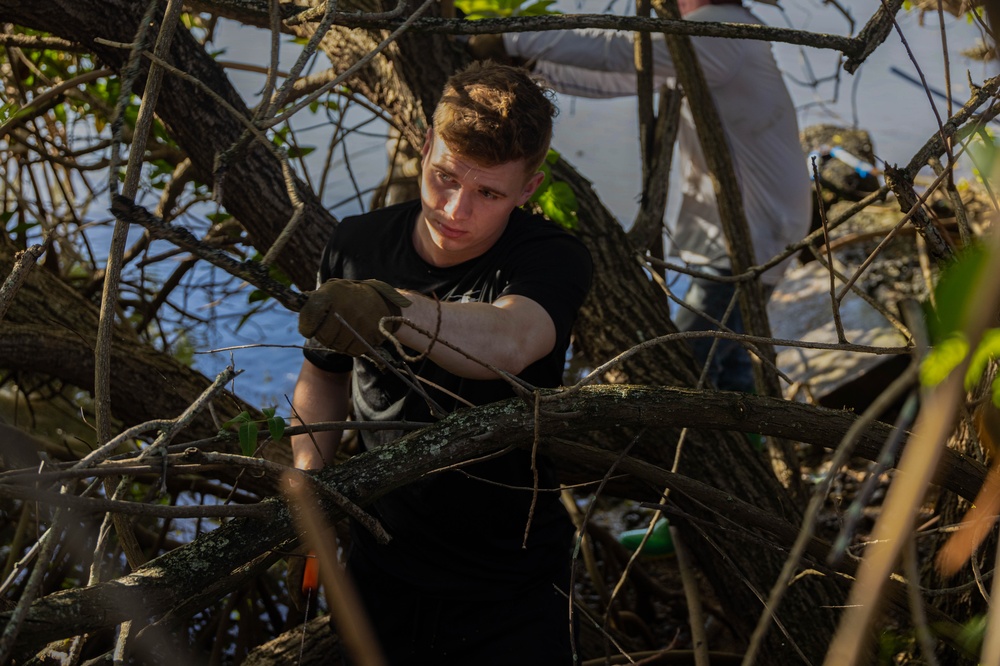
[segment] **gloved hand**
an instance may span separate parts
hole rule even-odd
[[[470,35],[466,44],[466,49],[471,56],[478,60],[493,60],[502,64],[511,64],[510,59],[506,52],[502,36],[498,34],[478,34],[480,35]]]
[[[334,313],[339,314],[358,335],[372,346],[377,346],[385,339],[379,328],[379,322],[384,317],[401,315],[401,308],[411,305],[411,301],[387,284],[377,280],[363,280],[331,279],[309,294],[305,305],[300,312],[298,323],[299,332],[306,338],[314,338],[329,349],[353,356],[360,356],[367,351],[365,345],[335,317]],[[386,322],[386,330],[393,333],[399,328],[400,322]]]
[[[492,60],[501,64],[523,67],[533,71],[533,61],[527,61],[521,58],[508,56],[502,35],[498,34],[469,35],[465,45],[467,51],[475,60]]]

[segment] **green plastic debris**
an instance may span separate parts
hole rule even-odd
[[[654,526],[652,531],[641,552],[642,556],[661,556],[674,554],[674,545],[671,537],[668,520],[661,517]],[[624,531],[618,538],[619,543],[627,549],[634,552],[639,546],[648,528]]]

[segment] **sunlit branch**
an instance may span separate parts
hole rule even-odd
[[[294,106],[261,126],[271,127],[287,120],[289,117],[319,98],[323,94],[344,82],[365,66],[407,30],[411,30],[414,23],[418,21],[418,17],[431,6],[434,0],[427,0],[415,10],[411,16],[396,26],[393,32],[357,61],[350,66],[335,79],[324,85],[298,102]]]
[[[27,50],[37,49],[42,50],[54,50],[66,52],[89,53],[89,49],[80,44],[59,38],[46,36],[21,34],[1,34],[0,43],[5,47],[14,47]]]
[[[0,287],[0,321],[3,320],[18,290],[23,283],[32,268],[44,252],[44,247],[36,244],[19,253],[16,257],[14,266],[10,274]]]
[[[638,32],[663,33],[681,35],[745,39],[795,44],[836,51],[852,56],[861,55],[866,44],[855,38],[754,24],[703,22],[595,14],[560,14],[553,15],[506,18],[490,18],[473,21],[427,17],[413,22],[411,29],[417,32],[457,35],[470,35],[594,28]],[[337,14],[335,22],[339,25],[352,28],[391,29],[400,24],[400,20],[377,20],[362,14]]]

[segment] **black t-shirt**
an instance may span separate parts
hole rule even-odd
[[[379,546],[365,529],[354,529],[356,547],[369,563],[416,586],[444,594],[484,594],[498,597],[515,595],[519,588],[548,578],[567,558],[571,528],[556,491],[540,492],[525,550],[521,546],[533,494],[529,452],[517,450],[501,457],[432,476],[385,495],[373,508],[393,538],[388,546]],[[421,202],[413,201],[343,220],[331,237],[320,268],[320,282],[333,277],[382,280],[398,288],[411,290],[451,302],[492,302],[504,295],[522,295],[542,305],[554,322],[557,342],[552,352],[524,370],[518,377],[535,386],[547,388],[560,386],[573,322],[590,286],[592,265],[584,244],[545,219],[515,208],[503,234],[485,254],[461,264],[442,268],[426,263],[413,247],[412,236]],[[372,362],[310,347],[305,357],[322,369],[333,372],[354,371],[352,396],[358,420],[433,420],[441,415],[391,371],[380,371]],[[425,358],[409,365],[416,375],[426,380],[428,397],[447,414],[464,406],[451,393],[477,406],[514,396],[506,381],[465,379],[451,374]],[[379,447],[398,438],[399,432],[361,431],[366,448]],[[540,488],[558,488],[552,464],[543,459],[540,465]],[[398,367],[404,364],[391,345],[385,345]]]

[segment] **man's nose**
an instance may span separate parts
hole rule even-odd
[[[471,197],[467,191],[463,188],[458,188],[451,192],[445,207],[445,212],[453,219],[464,219],[470,216],[471,212]]]

